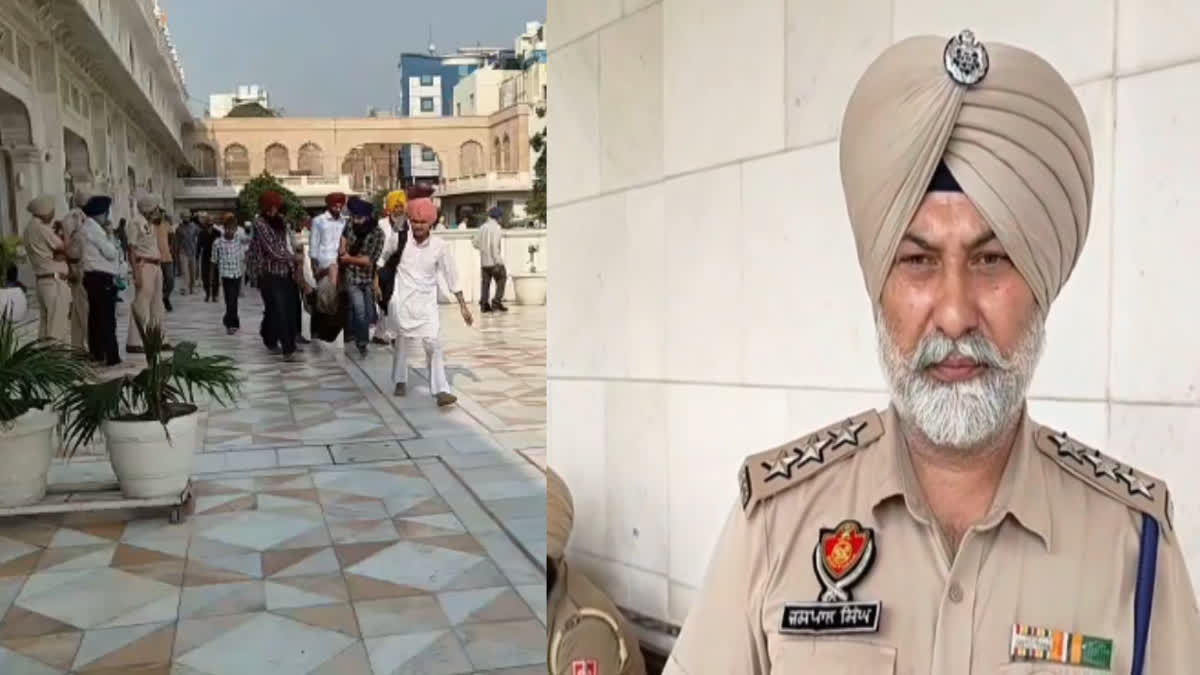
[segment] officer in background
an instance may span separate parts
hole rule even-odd
[[[888,410],[862,412],[747,459],[739,471],[740,499],[719,537],[705,578],[664,672],[673,675],[812,673],[970,675],[1096,672],[1141,675],[1197,673],[1200,662],[1200,615],[1172,519],[1170,495],[1164,483],[1027,417],[1026,394],[1044,344],[1046,315],[1078,260],[1088,233],[1095,167],[1087,119],[1070,85],[1043,59],[1021,48],[984,41],[965,31],[954,37],[915,36],[891,46],[866,70],[849,100],[840,137],[841,177],[858,256],[875,315],[880,357],[892,397]]]
[[[153,195],[144,195],[136,201],[137,213],[130,222],[128,235],[129,245],[128,258],[134,281],[135,293],[134,302],[130,312],[126,343],[126,352],[131,353],[144,353],[141,336],[135,322],[140,320],[146,328],[156,325],[166,334],[163,272],[164,248],[167,243],[164,237],[159,236],[162,226],[162,212],[160,199]],[[164,349],[170,349],[169,345],[164,345]]]
[[[547,468],[547,549],[548,671],[553,675],[645,675],[646,671],[638,640],[632,627],[608,597],[580,572],[569,566],[564,556],[573,523],[573,502],[568,487],[554,470]]]

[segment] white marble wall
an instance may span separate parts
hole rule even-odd
[[[1200,494],[1189,487],[1200,441],[1199,266],[1200,160],[1200,3],[1187,0],[1013,0],[1003,4],[944,0],[747,0],[738,4],[717,0],[550,0],[551,52],[550,234],[556,253],[549,312],[549,460],[571,483],[579,515],[571,547],[628,608],[677,623],[686,617],[723,517],[736,497],[735,471],[744,455],[886,400],[873,348],[873,329],[840,193],[835,138],[846,98],[860,72],[890,42],[914,33],[950,34],[970,26],[981,39],[1014,42],[1042,52],[1075,85],[1092,124],[1098,180],[1091,234],[1081,262],[1050,317],[1048,349],[1034,386],[1034,415],[1174,483],[1178,526],[1192,567],[1200,574]]]
[[[547,271],[546,229],[515,229],[503,231],[502,253],[509,278],[505,289],[504,301],[510,304],[516,304],[515,285],[510,276],[524,274],[529,271],[529,245],[536,245],[538,249],[534,254],[534,266],[539,274]],[[478,304],[481,288],[480,255],[471,242],[476,230],[450,230],[438,232],[435,236],[440,236],[450,243],[450,250],[455,262],[459,282],[467,302]],[[446,288],[440,288],[439,299],[444,304],[453,301]]]

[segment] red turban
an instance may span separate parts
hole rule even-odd
[[[325,203],[329,208],[335,205],[345,205],[348,197],[343,193],[337,191],[326,196]]]
[[[273,207],[278,209],[282,209],[283,201],[282,197],[278,192],[272,191],[267,191],[262,193],[259,200],[259,209],[264,212]]]
[[[437,210],[432,201],[427,198],[418,198],[408,202],[407,207],[407,213],[410,220],[428,224],[432,224],[437,218]]]
[[[408,200],[432,197],[436,189],[432,185],[418,183],[413,185],[406,189],[406,196]]]

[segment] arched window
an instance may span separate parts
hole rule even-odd
[[[483,163],[484,153],[482,145],[476,141],[466,141],[460,147],[460,160],[459,167],[461,176],[466,176],[475,175],[481,173]]]
[[[224,161],[225,177],[234,180],[245,180],[249,178],[250,172],[250,167],[248,151],[245,147],[239,144],[233,144],[225,148],[224,153]]]
[[[217,171],[216,152],[212,147],[206,144],[195,144],[192,149],[191,161],[198,177],[217,177]]]
[[[323,152],[319,145],[309,142],[300,147],[298,154],[297,170],[301,175],[316,176],[320,176],[324,175],[323,162]]]
[[[290,156],[287,148],[280,144],[276,143],[270,145],[266,148],[264,158],[266,171],[274,176],[287,176],[290,172]]]
[[[508,134],[505,134],[502,142],[502,171],[510,171],[514,170],[513,163],[511,143]]]
[[[501,142],[499,138],[494,138],[491,159],[491,171],[497,171],[502,170],[501,161]]]

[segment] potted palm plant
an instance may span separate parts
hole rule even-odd
[[[10,310],[6,309],[0,315],[0,468],[0,507],[21,506],[38,502],[45,496],[48,470],[56,449],[54,429],[58,420],[57,409],[67,388],[92,376],[92,369],[87,359],[65,344],[48,337],[21,342]]]
[[[135,374],[126,374],[109,380],[81,383],[69,389],[63,398],[65,441],[70,452],[91,442],[98,430],[103,432],[108,453],[122,492],[129,498],[150,498],[177,495],[185,488],[190,476],[197,439],[197,391],[222,405],[233,401],[239,388],[237,366],[228,356],[199,356],[192,341],[175,344],[173,353],[164,351],[165,337],[159,325],[144,326],[137,320],[136,327],[142,336],[147,366]]]

